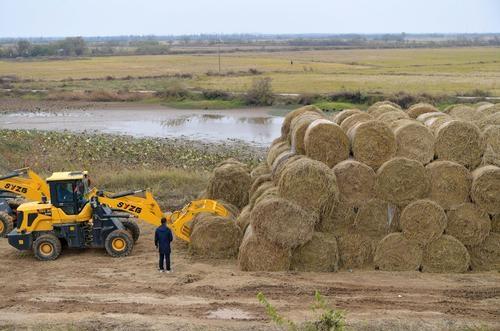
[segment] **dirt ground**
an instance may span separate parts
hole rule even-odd
[[[192,258],[183,246],[176,243],[173,258],[174,274],[160,274],[156,269],[157,260],[152,240],[153,228],[148,225],[141,225],[143,232],[130,257],[119,259],[110,258],[103,250],[65,250],[59,259],[53,262],[37,262],[30,252],[21,253],[10,247],[5,239],[0,239],[0,274],[2,278],[0,285],[0,329],[15,330],[84,330],[107,329],[134,330],[276,330],[275,326],[269,322],[264,309],[257,301],[256,294],[261,290],[273,305],[288,318],[299,322],[311,317],[310,307],[315,290],[319,290],[332,305],[345,310],[349,329],[357,330],[500,330],[500,272],[457,274],[427,274],[415,272],[345,271],[334,273],[247,273],[239,271],[235,260],[213,261]]]

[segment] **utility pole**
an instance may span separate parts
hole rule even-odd
[[[220,50],[220,46],[221,40],[219,35],[218,42],[218,71],[220,75],[221,71],[221,61]]]

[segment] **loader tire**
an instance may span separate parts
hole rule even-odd
[[[0,237],[6,237],[8,233],[10,233],[13,229],[13,223],[14,225],[13,219],[10,215],[5,212],[0,212]]]
[[[28,202],[28,200],[21,197],[17,197],[9,200],[8,203],[11,208],[11,209],[16,210],[21,205]]]
[[[51,234],[44,234],[37,238],[33,244],[33,251],[36,258],[41,261],[49,261],[57,259],[61,253],[62,249],[61,241],[55,235]]]
[[[105,241],[105,248],[108,254],[113,257],[125,257],[129,255],[132,251],[134,244],[132,237],[128,230],[113,230],[107,237]]]
[[[140,235],[140,229],[137,223],[137,219],[134,218],[133,220],[123,220],[122,223],[125,228],[129,231],[134,242],[134,243],[139,239]]]

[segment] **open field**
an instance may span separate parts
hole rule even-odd
[[[22,79],[35,80],[31,82],[17,83],[15,87],[38,89],[60,89],[161,90],[175,83],[194,89],[219,89],[234,92],[244,92],[256,76],[271,77],[274,91],[280,93],[326,93],[345,90],[358,90],[371,93],[392,93],[403,91],[410,93],[451,94],[465,94],[475,90],[480,90],[492,95],[500,96],[500,49],[493,47],[472,48],[334,50],[240,53],[223,54],[221,62],[223,77],[206,73],[218,71],[218,55],[177,55],[100,57],[63,60],[0,61],[0,75],[15,75]],[[256,69],[258,75],[249,73],[249,69]],[[129,76],[127,80],[115,80]],[[98,80],[81,80],[89,78]]]

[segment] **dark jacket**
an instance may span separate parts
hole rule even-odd
[[[173,239],[172,233],[170,229],[165,225],[161,225],[156,229],[155,236],[155,245],[158,249],[160,253],[165,254],[169,254],[171,250],[170,247],[170,243]]]

